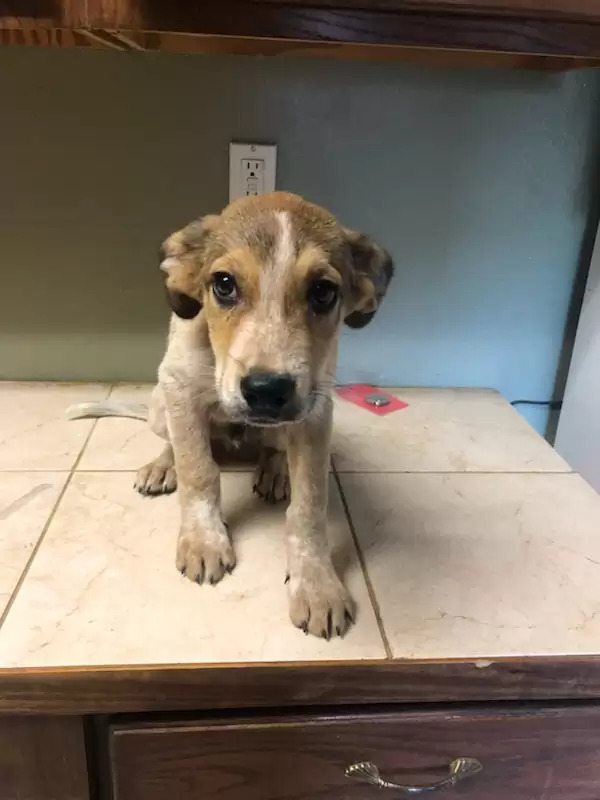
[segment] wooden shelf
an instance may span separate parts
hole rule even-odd
[[[220,52],[271,55],[291,54],[324,57],[399,59],[424,64],[450,66],[503,66],[560,69],[600,64],[600,0],[396,0],[226,0],[189,3],[181,0],[29,0],[0,2],[0,43],[59,47],[92,46],[123,50],[205,53]]]

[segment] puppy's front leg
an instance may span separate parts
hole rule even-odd
[[[178,481],[178,492],[181,510],[181,524],[177,547],[176,563],[179,570],[190,580],[215,584],[235,566],[235,558],[229,537],[221,516],[220,505],[220,477],[218,468],[213,459],[210,444],[210,423],[207,408],[194,398],[184,385],[171,385],[165,388],[165,395],[169,436],[173,447]]]
[[[333,634],[342,635],[353,620],[355,604],[335,572],[329,551],[326,534],[330,444],[332,421],[332,405],[330,401],[325,411],[316,418],[290,426],[288,438],[288,457],[291,485],[291,502],[287,512],[287,545],[290,603],[290,615],[293,623],[305,632],[329,639]]]

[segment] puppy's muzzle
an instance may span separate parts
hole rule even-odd
[[[242,395],[247,405],[247,412],[249,420],[258,424],[266,424],[291,420],[296,416],[298,408],[296,380],[290,375],[285,373],[254,371],[245,376],[242,380],[240,386]]]

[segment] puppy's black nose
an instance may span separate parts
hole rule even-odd
[[[274,418],[282,417],[285,413],[286,409],[295,396],[296,388],[295,380],[289,374],[266,372],[251,372],[241,380],[241,392],[251,412],[256,415]]]

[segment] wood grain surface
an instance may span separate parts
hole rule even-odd
[[[192,4],[179,0],[167,3],[163,0],[112,3],[107,0],[88,0],[88,27],[138,29],[221,35],[404,46],[418,46],[544,54],[596,57],[600,55],[600,26],[589,20],[563,16],[557,19],[541,15],[522,16],[492,15],[477,10],[477,4],[473,4],[474,11],[459,14],[446,11],[398,10],[340,7],[344,4],[320,6],[241,0],[222,0],[218,3],[202,3]]]
[[[354,43],[273,39],[162,32],[132,31],[110,31],[103,29],[82,29],[74,30],[37,27],[4,29],[0,28],[0,44],[40,47],[113,49],[122,51],[183,53],[194,54],[231,54],[268,56],[380,61],[397,61],[433,68],[512,68],[529,70],[562,71],[600,66],[600,58],[584,58],[569,56],[534,55],[523,53],[416,47],[400,47]]]
[[[78,718],[0,716],[0,800],[89,800],[87,769],[82,720]]]
[[[345,45],[455,49],[468,51],[577,58],[600,58],[600,3],[596,0],[436,0],[319,0],[310,3],[297,0],[222,0],[218,3],[190,3],[185,0],[33,0],[0,0],[0,29],[91,29],[98,35],[115,32],[164,34],[171,33],[203,35],[209,37],[243,37],[256,41],[267,39]]]
[[[391,11],[408,11],[446,12],[460,14],[468,13],[530,17],[600,20],[600,4],[595,0],[339,0],[311,0],[310,5],[321,7],[335,7],[390,10]],[[305,5],[307,0],[285,0],[287,5],[298,6]],[[268,3],[281,4],[282,0],[263,0]],[[250,4],[255,0],[245,0]]]
[[[0,670],[0,713],[89,714],[241,708],[408,703],[463,702],[505,700],[600,699],[600,657],[546,658],[485,661],[402,662],[398,661],[257,664],[82,668],[51,668],[35,670]]]
[[[111,736],[114,800],[163,800],[172,796],[182,800],[218,797],[222,800],[313,800],[363,800],[381,796],[379,788],[352,781],[343,775],[346,767],[358,761],[373,761],[387,781],[421,785],[440,780],[447,774],[449,762],[458,757],[474,757],[483,764],[483,771],[443,794],[483,800],[533,800],[594,800],[600,784],[600,707],[587,708],[547,708],[511,711],[503,709],[399,712],[333,717],[329,716],[198,721],[168,726],[115,728]]]

